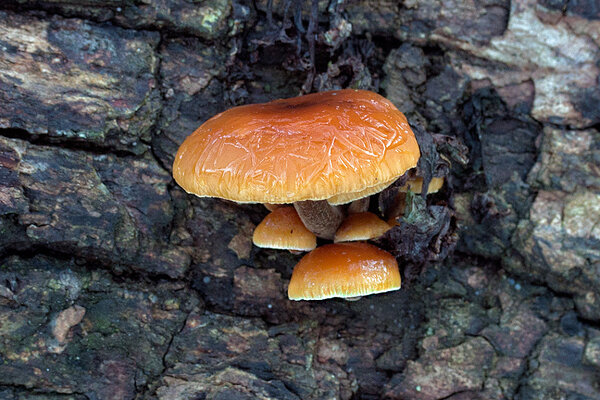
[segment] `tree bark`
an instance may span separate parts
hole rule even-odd
[[[404,2],[286,2],[227,0],[192,2],[173,0],[123,1],[25,0],[0,6],[0,356],[0,399],[20,399],[38,395],[53,398],[187,399],[219,396],[280,399],[363,398],[599,398],[600,245],[599,88],[600,20],[597,9],[585,3],[524,0],[476,3]],[[420,202],[380,244],[398,256],[403,277],[402,290],[352,301],[290,302],[285,291],[298,255],[251,247],[252,230],[267,212],[261,205],[242,205],[187,195],[171,181],[171,165],[178,145],[206,119],[232,106],[345,87],[374,90],[386,95],[414,123],[435,134],[435,149],[450,161],[452,171],[443,190]],[[447,254],[455,243],[459,252]]]

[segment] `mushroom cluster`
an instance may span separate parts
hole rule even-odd
[[[294,251],[309,251],[294,268],[288,291],[289,298],[296,300],[314,300],[335,297],[352,298],[401,288],[397,260],[390,254],[366,242],[385,233],[392,226],[370,211],[369,197],[391,186],[417,165],[420,155],[419,145],[404,115],[388,100],[373,92],[347,89],[311,94],[294,98],[232,108],[209,119],[184,141],[177,153],[173,167],[173,175],[178,184],[189,193],[202,197],[216,197],[243,203],[263,203],[271,211],[256,228],[252,239],[256,246]],[[422,182],[415,177],[401,191],[421,189]],[[336,242],[316,248],[318,238]]]

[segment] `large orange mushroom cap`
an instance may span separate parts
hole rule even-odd
[[[294,268],[288,289],[288,297],[293,300],[318,300],[336,297],[348,298],[400,289],[401,281],[398,265],[395,258],[391,254],[372,245],[362,242],[350,242],[325,245],[316,249],[304,256]]]
[[[184,141],[175,157],[173,175],[178,184],[188,192],[201,196],[219,197],[239,202],[288,203],[306,200],[323,200],[346,193],[367,192],[370,188],[390,182],[417,164],[420,154],[419,147],[405,117],[392,103],[376,93],[359,90],[338,90],[307,95],[294,98],[232,108],[209,119]]]

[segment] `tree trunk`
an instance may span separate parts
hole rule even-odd
[[[600,171],[599,12],[591,3],[524,0],[475,3],[337,1],[123,1],[23,0],[0,4],[0,352],[0,399],[58,398],[179,399],[211,397],[293,399],[350,398],[497,399],[599,398],[600,342]],[[291,302],[286,297],[287,284],[299,255],[252,247],[252,229],[267,212],[261,205],[242,205],[185,194],[171,179],[171,167],[178,145],[205,120],[227,108],[310,92],[350,87],[381,92],[406,114],[410,123],[434,133],[433,147],[451,168],[444,188],[407,213],[397,229],[377,243],[398,256],[403,277],[402,290],[352,301]]]

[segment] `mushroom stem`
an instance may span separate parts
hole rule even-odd
[[[361,296],[355,296],[353,297],[345,297],[344,300],[351,302],[360,300],[363,297]]]
[[[321,238],[332,240],[337,230],[344,218],[344,213],[341,207],[331,205],[325,200],[315,201],[307,200],[307,201],[294,202],[294,206],[306,228],[312,232],[317,236]]]

